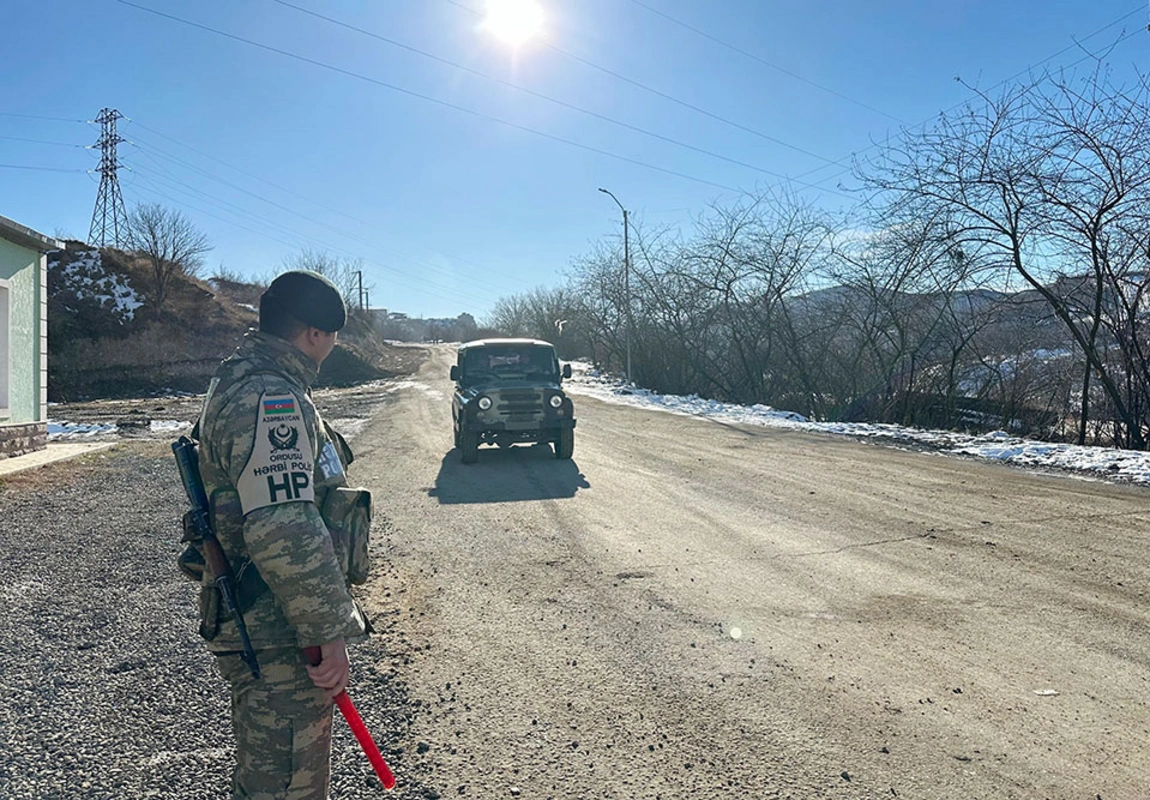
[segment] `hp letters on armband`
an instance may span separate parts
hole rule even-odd
[[[311,446],[297,398],[293,394],[271,395],[265,393],[260,399],[257,415],[257,427],[251,456],[237,483],[237,488],[245,515],[261,507],[289,502],[314,501],[314,488],[312,484],[314,461]]]

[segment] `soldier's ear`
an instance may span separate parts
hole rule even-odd
[[[301,329],[297,335],[291,340],[294,345],[305,352],[310,353],[322,339],[325,334],[325,332],[315,327],[308,326]]]

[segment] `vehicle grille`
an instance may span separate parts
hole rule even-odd
[[[501,415],[508,415],[515,419],[534,419],[542,416],[543,410],[543,395],[541,391],[530,390],[504,390],[500,392],[499,401],[496,407]]]

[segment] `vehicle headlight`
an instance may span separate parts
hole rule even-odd
[[[485,411],[490,409],[492,405],[492,399],[486,396],[481,396],[477,401],[477,405],[479,409]]]
[[[553,408],[557,409],[561,407],[563,402],[563,398],[559,395],[552,395],[549,399],[549,405]]]

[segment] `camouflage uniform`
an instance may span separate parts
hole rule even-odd
[[[264,675],[256,681],[238,655],[242,645],[232,618],[211,606],[219,601],[206,574],[201,595],[202,631],[232,689],[232,722],[237,744],[237,764],[233,780],[234,797],[273,800],[326,798],[329,780],[332,707],[307,674],[301,648],[364,634],[366,625],[347,588],[347,554],[338,552],[320,510],[347,487],[343,464],[351,462],[345,443],[323,424],[307,390],[318,370],[316,362],[283,338],[252,331],[220,367],[209,388],[199,425],[199,467],[210,503],[212,526],[236,573],[244,619]]]

